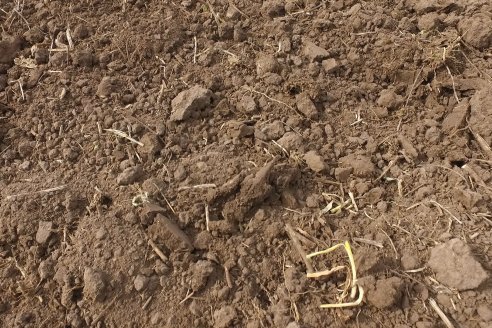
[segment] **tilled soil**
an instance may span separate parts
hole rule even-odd
[[[274,0],[259,2],[236,0],[7,1],[0,0],[0,86],[0,326],[5,327],[437,327],[492,327],[492,204],[492,5],[489,0],[440,0],[364,1]],[[307,255],[347,241],[355,258],[355,278],[344,247],[307,260]],[[334,268],[331,274],[311,279],[306,274]],[[321,304],[353,303],[351,307],[322,308]]]

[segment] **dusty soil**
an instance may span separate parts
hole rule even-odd
[[[439,0],[365,1],[273,0],[269,1],[229,0],[14,1],[0,0],[0,90],[0,327],[445,327],[446,318],[453,327],[492,327],[492,202],[492,5],[489,0]],[[355,258],[357,281],[349,272],[350,263],[342,248],[307,261],[305,255],[348,240]],[[353,302],[347,283],[364,291],[361,303],[351,307],[323,309],[320,304]],[[343,268],[328,276],[308,278],[306,272],[326,270],[339,266]]]

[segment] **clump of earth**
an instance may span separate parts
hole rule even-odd
[[[446,327],[433,302],[455,327],[483,328],[492,326],[491,247],[492,148],[492,4],[488,0],[367,2],[353,0],[185,1],[51,1],[7,1],[0,5],[0,201],[0,327],[290,327]],[[307,261],[305,255],[348,240],[354,255],[358,284],[365,292],[356,306],[322,310],[321,304],[354,302],[349,293],[340,299],[340,291],[347,290],[348,259],[342,248]],[[309,279],[305,274],[339,267],[332,275]]]

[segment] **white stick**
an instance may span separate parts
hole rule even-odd
[[[194,50],[193,63],[196,64],[197,52],[197,39],[195,35],[194,38]]]
[[[438,315],[442,320],[446,326],[446,327],[450,328],[454,328],[454,326],[448,318],[440,308],[437,304],[437,303],[433,298],[429,298],[429,303],[434,310],[435,310]]]
[[[205,206],[205,214],[206,226],[206,230],[209,231],[210,231],[209,226],[209,207],[207,203]]]

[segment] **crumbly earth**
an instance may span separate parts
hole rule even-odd
[[[0,327],[446,327],[432,305],[432,298],[456,327],[492,327],[492,201],[492,3],[488,0],[403,0],[399,1],[317,0],[230,0],[0,1]],[[319,304],[355,301],[348,295],[341,300],[349,269],[318,278],[306,278],[307,270],[319,271],[350,265],[343,248],[307,261],[301,256],[348,240],[355,258],[358,285],[365,291],[361,303],[351,308],[321,309]]]

